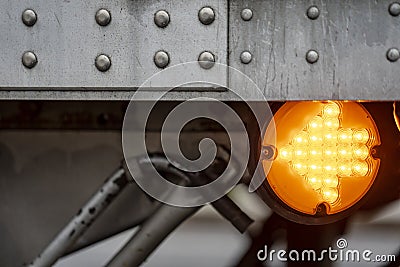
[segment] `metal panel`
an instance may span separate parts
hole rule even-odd
[[[0,5],[0,44],[2,51],[0,69],[0,89],[51,90],[55,88],[59,90],[84,90],[88,89],[107,90],[121,90],[132,89],[139,86],[147,79],[160,70],[154,63],[153,58],[157,51],[164,50],[170,54],[170,65],[197,60],[202,51],[211,51],[215,56],[217,62],[226,64],[227,30],[227,1],[214,0],[184,1],[164,1],[148,0],[127,1],[123,0],[109,1],[100,0],[88,1],[81,0],[73,1],[56,0],[52,1],[40,0],[32,2],[28,0],[18,1],[1,0]],[[204,25],[199,21],[198,12],[204,6],[211,6],[215,12],[215,21],[209,25]],[[99,71],[95,65],[95,59],[100,53],[111,56],[111,68],[105,72]],[[111,23],[106,26],[97,25],[95,14],[101,7],[111,11]],[[159,10],[166,10],[170,16],[170,22],[166,28],[159,28],[154,21],[154,14]],[[20,59],[25,51],[32,51],[36,54],[38,61],[37,65],[30,69],[24,67]],[[37,22],[31,27],[25,26],[20,16],[28,7],[37,13]],[[211,75],[221,76],[221,73],[213,73],[213,69],[205,70],[200,67],[198,71]],[[221,77],[226,85],[226,75]]]
[[[343,1],[331,0],[289,0],[285,1],[277,0],[232,0],[230,4],[229,38],[230,54],[230,65],[242,71],[253,79],[269,100],[294,100],[311,99],[387,100],[400,99],[400,61],[391,62],[385,57],[389,47],[400,47],[400,17],[392,17],[387,10],[392,1],[356,0]],[[319,60],[313,64],[306,62],[306,54],[311,48],[319,52]],[[313,5],[317,6],[320,11],[319,17],[313,20],[308,18],[306,14],[308,8]],[[253,54],[253,60],[247,65],[241,63],[240,56],[245,49]],[[244,7],[253,10],[253,18],[249,21],[242,20],[241,12]],[[230,76],[230,82],[238,84],[242,81]]]
[[[160,69],[155,66],[153,59],[155,52],[162,49],[170,53],[170,66],[187,61],[196,61],[201,51],[208,50],[216,53],[217,61],[224,64],[229,56],[229,65],[242,71],[254,80],[269,100],[334,99],[363,100],[400,100],[400,75],[400,60],[391,63],[386,56],[388,50],[393,47],[400,48],[400,16],[393,16],[387,11],[392,1],[356,0],[341,1],[329,0],[235,0],[229,1],[229,8],[226,0],[172,1],[126,1],[120,0],[109,2],[100,0],[90,1],[36,1],[32,4],[26,0],[16,2],[0,0],[0,21],[0,44],[2,48],[0,71],[0,99],[85,100],[129,100],[135,88]],[[226,92],[193,92],[199,88],[187,88],[183,91],[171,93],[166,99],[181,100],[191,97],[206,96],[224,100],[238,100],[234,95]],[[216,12],[216,19],[211,25],[203,25],[198,18],[198,11],[204,6],[211,6]],[[109,54],[113,64],[108,72],[99,72],[93,62],[99,53]],[[110,25],[103,27],[98,25],[94,17],[98,8],[106,8],[111,11],[112,19]],[[165,9],[170,13],[171,23],[165,28],[156,27],[153,14],[160,9]],[[39,62],[33,69],[24,68],[21,62],[22,52],[32,50],[37,54]],[[31,27],[25,26],[20,18],[23,10],[28,7],[34,9],[38,15],[37,23]],[[226,75],[219,73],[214,69],[204,70],[200,66],[197,70],[205,75],[220,77],[221,81],[226,81]],[[307,63],[306,54],[311,48],[319,53],[319,60],[313,64]],[[319,18],[309,19],[306,14],[308,8],[314,4],[320,11]],[[252,54],[252,61],[246,65],[241,62],[240,55],[246,49]],[[252,20],[244,21],[241,17],[241,10],[247,7],[253,11]],[[229,81],[230,85],[240,86],[242,79],[231,74]],[[155,95],[148,92],[149,100]]]

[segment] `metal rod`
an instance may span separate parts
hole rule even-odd
[[[106,266],[111,267],[138,266],[144,262],[149,256],[173,230],[197,211],[199,207],[186,208],[163,205],[157,210],[155,214],[146,221],[139,230],[112,259]],[[244,232],[253,221],[228,197],[225,196],[213,203],[214,207],[240,231]],[[165,158],[161,156],[154,156],[149,160],[139,160],[140,165],[143,167],[147,164],[153,164],[158,171],[163,171],[175,175],[179,184],[191,184],[195,185],[199,183],[206,183],[210,180],[204,173],[202,176],[198,175],[190,177],[176,168]]]
[[[235,204],[229,197],[226,195],[212,203],[211,204],[224,218],[231,222],[231,223],[240,233],[244,233],[248,228],[254,221],[253,219],[252,219]]]
[[[114,172],[105,182],[102,186],[78,212],[76,216],[72,219],[35,260],[28,266],[33,267],[48,267],[53,265],[76,241],[90,226],[96,219],[109,205],[116,196],[124,189],[128,182],[127,178],[126,178],[124,169],[121,167]]]
[[[176,180],[182,184],[190,184],[194,185],[199,186],[206,184],[214,180],[210,177],[212,173],[208,174],[204,172],[193,175],[186,174],[182,172],[177,168],[170,164],[170,163],[165,157],[161,156],[152,156],[149,161],[138,160],[143,168],[146,164],[153,164],[158,171],[162,171],[170,173],[176,176]],[[211,203],[210,204],[226,219],[231,222],[234,227],[241,233],[244,233],[247,229],[254,221],[244,212],[229,198],[230,197],[226,195]],[[220,158],[221,161],[224,161],[228,155],[226,149],[222,148],[221,151],[225,153],[225,158]]]
[[[106,266],[138,266],[145,261],[150,254],[159,246],[164,239],[184,221],[196,212],[200,207],[185,208],[172,206],[160,203],[160,206],[153,215],[144,222],[138,231],[110,261]],[[171,165],[167,159],[161,156],[154,155],[149,159],[145,158],[133,159],[144,169],[151,164],[158,170],[156,171],[166,172],[174,176],[174,179],[177,184],[184,186],[190,184],[190,179],[187,175]]]
[[[228,195],[224,195],[224,196],[214,202],[210,203],[215,209],[219,213],[226,219],[231,222],[231,223],[240,233],[244,233],[248,228],[254,221],[244,212],[236,204]],[[207,174],[203,173],[199,173],[192,178],[192,183],[199,186],[208,183],[213,181]]]
[[[163,205],[158,209],[154,215],[147,220],[139,230],[112,259],[106,266],[109,267],[138,266],[144,262],[147,258],[161,243],[170,233],[184,221],[196,212],[200,208],[198,207],[185,208],[166,205]]]

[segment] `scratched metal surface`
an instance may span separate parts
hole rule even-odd
[[[388,11],[389,4],[394,1],[354,0],[343,1],[331,0],[265,0],[231,0],[230,5],[230,41],[230,65],[242,71],[255,81],[268,99],[278,100],[319,99],[344,99],[391,100],[400,98],[400,61],[393,63],[389,62],[386,57],[387,50],[392,47],[400,47],[400,17],[392,17]],[[319,61],[311,65],[305,59],[306,52],[311,48],[319,52]],[[320,10],[320,17],[311,21],[305,14],[310,5],[316,5]],[[241,64],[239,58],[243,49],[253,53],[253,61],[247,65]],[[252,8],[254,15],[251,21],[244,22],[239,15],[243,7]],[[241,83],[235,76],[230,76],[230,83]]]
[[[218,62],[225,63],[228,57],[229,65],[247,74],[261,88],[268,100],[335,99],[362,100],[400,100],[400,60],[393,63],[386,59],[386,51],[392,47],[400,47],[400,16],[392,17],[387,10],[391,0],[349,0],[345,1],[325,0],[237,0],[227,1],[218,0],[176,1],[108,1],[37,1],[33,4],[25,0],[16,2],[0,0],[1,40],[0,99],[128,100],[132,97],[134,89],[158,70],[153,63],[153,54],[163,48],[171,54],[171,65],[187,61],[195,61],[202,50],[215,51]],[[195,92],[188,90],[171,94],[166,99],[179,100],[197,96],[206,96],[224,100],[238,100],[233,95],[226,92]],[[196,14],[203,5],[211,5],[217,12],[216,21],[209,26],[201,25]],[[94,57],[101,52],[111,54],[113,65],[107,73],[101,73],[94,67]],[[171,13],[171,24],[165,29],[158,29],[153,22],[153,13],[162,7]],[[94,12],[101,7],[106,7],[112,11],[112,23],[106,27],[99,27],[94,20]],[[27,70],[21,64],[22,51],[32,49],[38,54],[39,62],[35,69]],[[29,29],[21,21],[21,12],[28,6],[37,10],[39,18],[38,23]],[[310,48],[319,51],[319,61],[312,65],[306,62],[305,55]],[[317,20],[307,19],[306,9],[315,4],[322,12]],[[253,55],[252,63],[245,65],[240,62],[240,52],[248,49]],[[239,17],[243,7],[252,8],[254,15],[252,20],[244,21]],[[240,86],[243,79],[230,73],[228,85]],[[204,70],[199,67],[198,71],[210,75],[216,75],[212,69]],[[149,92],[148,99],[154,98],[154,93]],[[226,78],[223,74],[221,80]]]
[[[160,70],[153,62],[154,54],[161,49],[169,53],[171,65],[198,60],[199,54],[205,50],[211,51],[216,57],[216,62],[226,64],[227,32],[227,1],[216,0],[178,1],[137,0],[133,1],[118,0],[114,1],[97,0],[91,1],[68,1],[56,0],[52,1],[40,0],[34,2],[27,0],[16,1],[0,0],[0,45],[1,49],[0,80],[0,90],[49,90],[98,90],[102,91],[127,90],[137,88],[146,80]],[[203,25],[198,18],[198,11],[205,6],[211,6],[216,14],[215,21],[209,25]],[[106,72],[97,71],[94,63],[97,55],[103,53],[109,55],[112,63],[111,68]],[[38,57],[38,64],[32,69],[25,68],[20,61],[23,52],[33,50]],[[105,8],[111,12],[111,23],[103,28],[96,23],[95,14],[99,8]],[[158,28],[154,22],[154,14],[159,10],[166,10],[170,16],[170,24],[164,28]],[[30,8],[37,12],[38,19],[35,25],[28,27],[23,24],[21,17],[23,10]],[[198,71],[217,76],[226,83],[226,74],[216,73],[211,70],[205,70],[198,66]],[[82,92],[77,98],[86,98]]]

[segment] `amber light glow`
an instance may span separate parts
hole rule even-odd
[[[379,160],[372,157],[371,152],[374,147],[380,144],[379,134],[375,124],[367,110],[357,102],[328,102],[289,102],[282,106],[274,116],[276,131],[276,147],[277,155],[267,176],[267,180],[271,188],[280,199],[291,208],[303,213],[314,215],[319,205],[324,204],[328,214],[334,214],[345,210],[352,206],[360,200],[370,188],[374,181],[379,167]],[[266,146],[270,143],[266,136],[262,144]]]

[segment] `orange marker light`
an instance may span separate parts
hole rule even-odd
[[[360,200],[372,186],[378,171],[380,162],[371,155],[372,148],[380,144],[380,137],[376,126],[367,110],[357,102],[289,102],[283,105],[274,116],[276,131],[276,156],[266,180],[277,197],[290,207],[299,212],[315,216],[319,205],[325,205],[327,214],[334,214],[348,209]],[[263,146],[268,146],[271,142],[265,137],[263,141]]]

